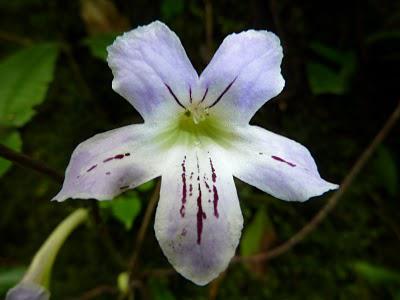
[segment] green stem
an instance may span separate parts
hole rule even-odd
[[[81,208],[71,214],[62,222],[58,226],[51,234],[36,254],[33,259],[27,272],[21,282],[33,282],[43,286],[49,289],[49,281],[52,268],[54,262],[60,248],[71,233],[83,222],[88,219],[88,210]]]

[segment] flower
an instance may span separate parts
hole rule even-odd
[[[100,200],[110,199],[124,191],[135,187],[158,176],[162,177],[160,196],[155,219],[155,233],[161,247],[168,260],[180,274],[199,285],[207,284],[227,267],[239,242],[243,221],[233,177],[234,176],[280,199],[291,201],[303,201],[338,187],[320,178],[313,158],[305,147],[291,140],[256,126],[249,125],[250,119],[265,102],[280,93],[284,86],[280,66],[283,56],[279,38],[271,32],[251,30],[227,36],[207,67],[199,77],[192,66],[177,36],[163,23],[157,21],[145,26],[139,27],[118,37],[108,49],[108,63],[114,74],[112,86],[115,91],[129,101],[143,117],[145,123],[132,125],[99,134],[80,144],[73,153],[66,174],[66,178],[61,191],[54,199],[60,201],[70,198],[94,198]]]

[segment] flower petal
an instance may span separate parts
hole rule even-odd
[[[249,30],[241,33],[227,36],[217,51],[209,64],[200,77],[200,85],[203,90],[208,90],[206,99],[204,101],[210,108],[210,114],[215,114],[231,122],[241,124],[246,124],[260,107],[267,101],[281,92],[284,86],[284,80],[281,74],[280,66],[283,56],[282,49],[279,38],[273,33],[266,31],[261,31]]]
[[[114,74],[114,79],[112,85],[114,90],[129,101],[139,112],[146,121],[157,122],[163,121],[167,117],[173,116],[177,110],[181,110],[189,102],[190,94],[190,88],[198,81],[198,75],[192,66],[178,37],[163,23],[157,21],[145,26],[141,26],[118,37],[108,49],[108,63]]]
[[[65,180],[61,191],[55,196],[53,200],[63,201],[68,198],[80,198],[82,199],[93,198],[100,200],[109,200],[124,191],[135,187],[160,175],[163,156],[158,144],[154,140],[154,136],[158,131],[143,124],[137,124],[120,128],[96,135],[82,143],[74,150],[69,164],[66,171]]]
[[[241,180],[258,188],[274,196],[283,200],[294,201],[303,201],[307,200],[311,197],[320,195],[327,191],[338,188],[338,185],[330,183],[322,179],[319,174],[314,160],[308,150],[299,143],[256,126],[252,126],[248,125],[247,127],[237,128],[238,139],[234,148],[230,150],[231,160],[233,165],[233,174]]]
[[[155,225],[156,236],[164,253],[170,262],[178,272],[188,279],[199,285],[205,285],[225,270],[234,254],[238,244],[243,224],[243,220],[233,179],[229,167],[217,153],[195,150],[181,150],[176,151],[171,165],[162,175],[162,182],[160,198],[156,214]]]
[[[50,293],[42,286],[29,282],[20,282],[15,286],[8,291],[5,300],[46,300],[50,299]]]

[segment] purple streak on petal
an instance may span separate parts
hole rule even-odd
[[[203,219],[206,219],[206,215],[202,207],[202,195],[200,183],[199,181],[198,186],[198,193],[197,204],[198,208],[197,213],[197,244],[200,244],[201,242],[202,233],[203,229]]]
[[[182,176],[181,174],[182,182],[182,193],[180,213],[182,218],[185,216],[185,206],[187,198],[187,194],[186,175],[186,168],[185,164],[186,160],[186,156],[184,156],[184,159],[181,165],[182,169]]]
[[[182,104],[174,93],[171,88],[168,84],[164,83],[164,84],[167,88],[169,92],[175,100],[176,101],[178,105],[185,109],[186,109],[184,105]]]
[[[129,185],[125,185],[127,186],[121,186],[120,188],[121,190],[129,188]]]
[[[91,171],[97,167],[97,164],[94,165],[90,167],[90,168],[86,170],[86,172],[90,172]]]
[[[213,188],[213,198],[214,214],[217,219],[219,217],[218,208],[218,204],[219,198],[218,191],[215,184],[216,182],[217,177],[213,163],[211,158],[209,158],[210,165],[212,174]]]
[[[106,175],[111,175],[111,172],[108,171],[107,173],[106,171]]]
[[[118,154],[112,157],[109,157],[103,160],[103,164],[104,163],[111,161],[115,159],[122,159],[127,156],[130,156],[130,153],[126,153],[124,154]]]
[[[212,173],[212,180],[214,184],[216,181],[217,175],[216,177],[215,169],[212,162],[211,158],[209,158],[210,165]]]
[[[203,177],[204,183],[208,191],[211,192],[211,190],[206,178],[205,174]]]
[[[189,93],[190,103],[192,103],[192,90],[190,86],[189,88]]]
[[[280,162],[283,162],[292,167],[296,167],[296,164],[289,162],[277,156],[270,156],[275,160],[276,160]]]
[[[215,185],[213,185],[213,201],[214,211],[214,215],[217,219],[218,217],[219,219],[218,206],[219,197],[217,189]]]
[[[237,76],[236,76],[231,83],[228,84],[228,85],[223,91],[217,99],[212,104],[207,107],[210,108],[211,108],[217,104],[227,92],[231,87],[237,78]]]
[[[207,87],[203,96],[200,102],[201,103],[204,101],[208,92],[209,88]]]
[[[193,192],[193,187],[192,183],[190,183],[189,188],[189,196],[192,196]]]

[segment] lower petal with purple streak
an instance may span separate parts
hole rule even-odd
[[[156,236],[164,253],[170,262],[179,273],[197,284],[202,285],[206,284],[219,275],[228,265],[235,252],[241,233],[243,221],[236,190],[230,169],[221,159],[219,155],[202,150],[177,151],[168,171],[163,173],[160,200],[156,213],[155,228]]]

